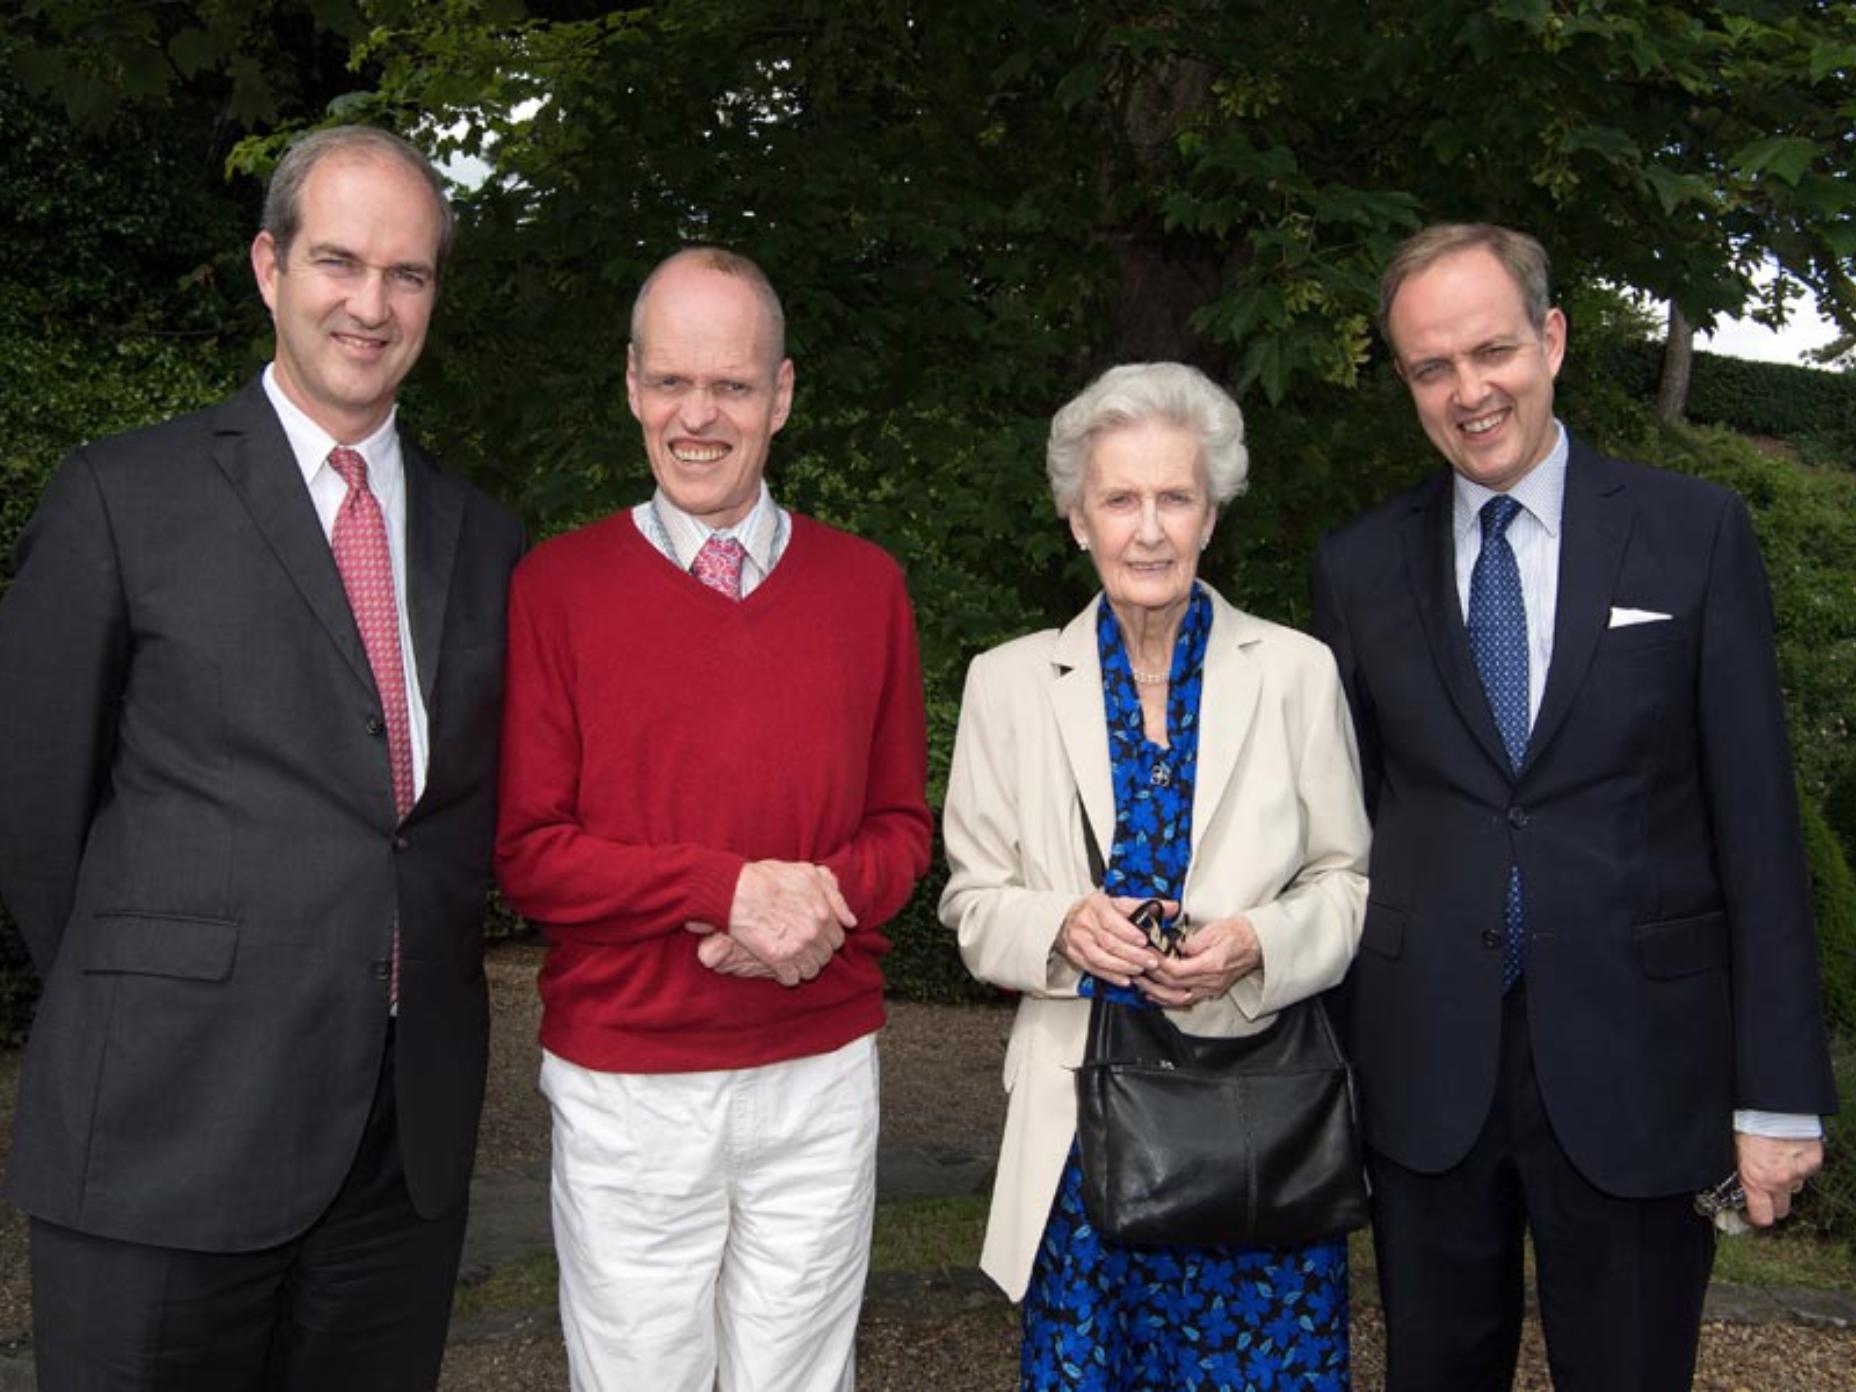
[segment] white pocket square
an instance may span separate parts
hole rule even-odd
[[[1673,616],[1665,613],[1627,607],[1613,606],[1610,610],[1608,627],[1613,629],[1654,622],[1669,621]]]

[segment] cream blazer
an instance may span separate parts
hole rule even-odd
[[[938,909],[975,977],[1022,994],[1003,1065],[1008,1109],[981,1265],[1014,1301],[1022,1299],[1075,1129],[1074,1070],[1084,1052],[1089,1003],[1075,994],[1080,974],[1052,950],[1068,909],[1091,890],[1078,791],[1107,860],[1114,824],[1113,794],[1096,633],[1099,597],[1069,625],[1013,640],[976,658],[968,672],[946,798],[944,834],[950,877]],[[1189,1033],[1230,1036],[1263,1029],[1281,1007],[1339,983],[1356,949],[1364,914],[1369,836],[1351,720],[1332,656],[1318,640],[1236,610],[1208,588],[1213,607],[1200,712],[1201,728],[1184,909],[1196,923],[1245,913],[1256,931],[1264,964],[1222,997],[1170,1015]]]

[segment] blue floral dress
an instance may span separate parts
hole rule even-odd
[[[1255,1250],[1223,1246],[1134,1247],[1102,1237],[1088,1222],[1082,1206],[1080,1157],[1073,1144],[1036,1258],[1023,1307],[1021,1389],[1088,1389],[1092,1392],[1334,1392],[1350,1388],[1346,1245],[1343,1239],[1294,1248]],[[1100,605],[1098,633],[1116,807],[1115,833],[1103,889],[1112,896],[1180,898],[1189,858],[1203,662],[1212,609],[1204,591],[1196,587],[1176,641],[1170,676],[1166,748],[1146,740],[1139,697],[1118,625],[1106,601]],[[1145,1004],[1138,992],[1084,977],[1080,993]]]

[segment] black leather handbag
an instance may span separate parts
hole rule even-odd
[[[1254,1247],[1301,1245],[1365,1225],[1368,1211],[1351,1072],[1320,1001],[1309,999],[1285,1007],[1260,1034],[1209,1038],[1184,1033],[1160,1010],[1123,1004],[1094,997],[1084,1060],[1076,1074],[1077,1121],[1085,1212],[1096,1230],[1124,1243],[1151,1245],[1233,1244]],[[1084,835],[1096,882],[1102,882],[1101,858],[1085,812]]]
[[[1257,1035],[1217,1039],[1185,1034],[1160,1009],[1144,1009],[1097,998],[1092,1002],[1087,1049],[1076,1079],[1084,1207],[1092,1226],[1118,1241],[1143,1245],[1232,1244],[1254,1247],[1299,1245],[1355,1229],[1367,1221],[1367,1193],[1356,1128],[1351,1075],[1320,1002],[1305,1000],[1281,1010],[1270,1027]]]

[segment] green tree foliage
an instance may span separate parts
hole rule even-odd
[[[263,329],[241,269],[257,183],[217,181],[223,150],[243,132],[235,169],[264,173],[289,130],[330,120],[382,120],[485,171],[461,199],[466,227],[426,360],[410,385],[406,419],[448,460],[520,505],[542,535],[644,496],[650,479],[624,396],[625,311],[644,269],[679,242],[737,245],[763,263],[786,294],[800,398],[773,465],[783,499],[886,544],[907,566],[921,623],[938,791],[966,658],[978,648],[1073,612],[1094,580],[1051,511],[1039,462],[1050,412],[1107,363],[1160,356],[1193,360],[1243,393],[1256,443],[1256,486],[1221,528],[1206,573],[1261,612],[1300,619],[1305,554],[1324,527],[1429,467],[1431,458],[1374,346],[1375,275],[1392,243],[1423,220],[1476,216],[1531,227],[1547,240],[1576,313],[1566,401],[1604,444],[1633,439],[1642,413],[1610,384],[1580,381],[1585,303],[1606,283],[1675,296],[1698,322],[1757,300],[1750,272],[1770,256],[1783,271],[1775,297],[1803,283],[1856,330],[1849,275],[1856,248],[1856,5],[1849,0],[1317,0],[1290,6],[1220,0],[868,0],[678,0],[623,10],[592,0],[164,0],[25,0],[0,21],[6,68],[40,105],[55,97],[73,132],[115,122],[124,159],[166,148],[154,187],[230,189],[246,220],[236,235],[181,233],[158,216],[146,244],[175,252],[124,263],[121,281],[162,293],[85,322],[85,363],[110,370],[101,324],[215,330],[229,351]],[[1836,625],[1774,569],[1782,616],[1798,615],[1786,680],[1813,733],[1849,682],[1834,636],[1822,667],[1809,666],[1813,626]],[[85,229],[103,224],[114,173],[38,227],[70,229],[76,267]],[[32,313],[36,269],[0,274],[16,316]],[[107,293],[108,237],[87,282]],[[1800,754],[1818,787],[1837,760]],[[97,149],[64,164],[111,168]],[[48,197],[71,192],[49,163]],[[1799,576],[1836,573],[1804,556]]]

